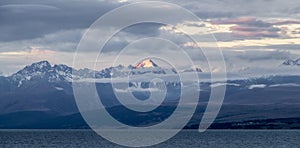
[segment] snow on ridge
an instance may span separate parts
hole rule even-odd
[[[251,85],[247,88],[251,89],[258,88],[265,88],[266,86],[266,84],[253,84],[255,85]]]
[[[292,83],[286,83],[282,84],[273,84],[268,87],[274,87],[287,86],[300,86],[300,84]]]
[[[216,87],[225,85],[228,86],[234,86],[239,87],[240,85],[241,84],[233,83],[214,83],[209,86],[211,87]]]
[[[138,88],[134,87],[129,87],[127,88],[115,88],[113,89],[117,92],[125,92],[123,93],[128,92],[151,92],[158,91],[158,92],[163,90],[156,88],[146,88],[136,87]]]
[[[59,87],[54,87],[55,89],[60,91],[65,90],[63,88]]]

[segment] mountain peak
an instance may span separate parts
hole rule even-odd
[[[43,81],[44,80],[50,82],[66,81],[70,81],[72,78],[72,68],[62,64],[51,66],[51,64],[47,61],[40,61],[27,66],[21,70],[14,74],[13,74],[9,77],[15,85],[16,83],[19,88],[24,82],[25,82],[33,80]]]
[[[154,63],[151,59],[146,59],[136,65],[136,66],[133,67],[135,68],[151,68],[158,67],[158,65]]]
[[[43,71],[48,71],[51,67],[50,63],[47,61],[39,61],[41,62],[37,62],[27,66],[18,72],[19,73],[25,73],[29,72],[30,73],[38,71],[45,72]]]
[[[41,61],[39,62],[33,63],[32,66],[36,66],[41,69],[45,67],[49,68],[50,66],[51,68],[51,64],[47,61]]]
[[[286,65],[292,66],[295,65],[299,66],[300,64],[300,58],[293,60],[292,59],[288,59],[286,60],[281,64]]]

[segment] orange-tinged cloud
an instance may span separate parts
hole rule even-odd
[[[245,31],[233,31],[233,34],[238,36],[251,37],[257,37],[261,36],[268,37],[273,37],[278,36],[278,34],[273,32],[267,31],[251,32],[247,31],[249,32]]]
[[[55,52],[55,51],[48,50],[44,50],[32,47],[31,50],[27,51],[20,51],[4,52],[0,52],[0,55],[3,56],[51,56],[56,53]]]
[[[241,17],[239,18],[230,18],[219,20],[215,20],[210,22],[213,24],[217,24],[215,25],[220,24],[242,24],[252,22],[254,22],[258,20],[254,17]]]

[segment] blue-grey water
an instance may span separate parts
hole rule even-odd
[[[255,147],[268,148],[272,147],[287,148],[300,147],[300,130],[210,130],[203,133],[199,133],[196,131],[183,131],[174,137],[167,141],[154,147],[160,148],[169,147],[173,148],[194,147],[203,147],[222,148],[226,147],[231,148],[250,148]],[[92,147],[90,148],[99,147],[120,147],[100,137],[92,131],[80,130],[0,130],[0,147],[70,147]]]

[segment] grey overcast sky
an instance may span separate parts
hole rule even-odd
[[[164,2],[174,3],[183,7],[197,15],[204,22],[186,22],[172,26],[153,23],[143,23],[131,26],[121,31],[111,38],[104,49],[104,66],[111,66],[111,54],[117,52],[136,40],[149,37],[158,37],[170,40],[192,53],[197,51],[194,50],[198,43],[191,42],[187,36],[179,33],[177,28],[184,27],[191,30],[190,36],[201,33],[201,27],[205,27],[209,28],[216,38],[218,46],[222,49],[225,58],[228,71],[234,73],[255,73],[270,74],[280,71],[290,72],[291,73],[299,71],[300,67],[290,67],[287,69],[281,66],[282,62],[287,59],[295,59],[300,58],[300,1],[294,0],[287,1],[277,0],[191,0],[168,0]],[[124,5],[136,2],[128,0],[44,0],[0,0],[0,72],[7,75],[17,71],[26,65],[42,60],[47,60],[54,64],[64,64],[72,66],[73,56],[77,46],[82,36],[92,23],[107,12]],[[134,59],[136,53],[144,52],[155,49],[154,52],[163,53],[172,53],[172,50],[165,46],[154,45],[155,47],[145,44],[124,56],[130,59]],[[99,52],[87,49],[85,52],[79,53],[83,60],[81,66],[75,68],[84,68],[86,62],[91,62],[88,57]],[[207,72],[208,68],[204,65],[205,61],[201,54],[194,57],[194,60],[199,60],[198,65]],[[120,63],[125,65],[134,63],[128,59],[128,63]],[[210,45],[204,42],[199,44],[203,46]],[[178,63],[186,63],[179,58]],[[145,51],[136,51],[143,47]],[[137,10],[137,15],[144,15]],[[101,40],[101,34],[97,37]]]

